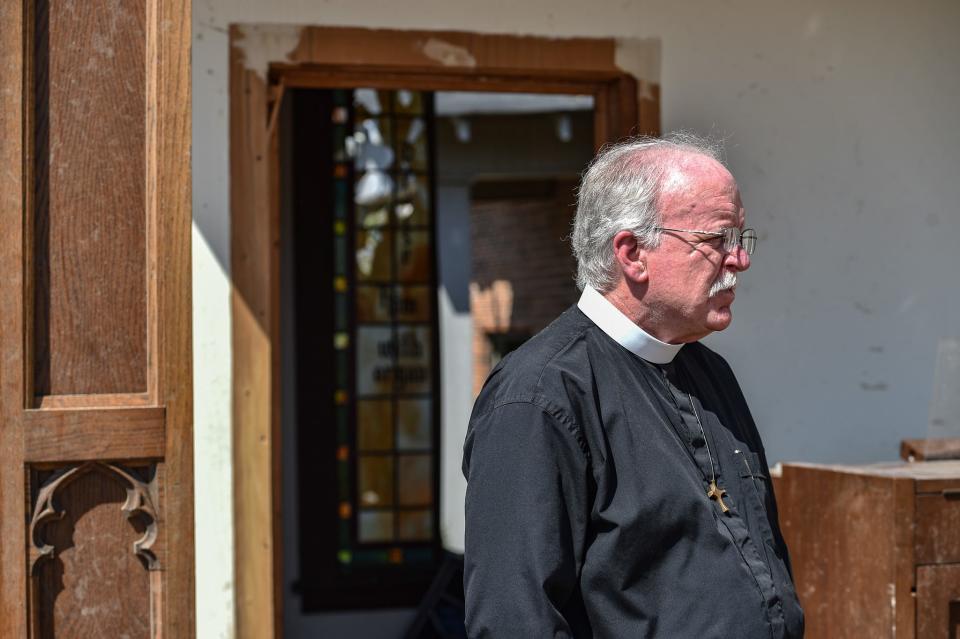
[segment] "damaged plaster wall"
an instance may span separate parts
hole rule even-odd
[[[231,24],[310,24],[622,38],[616,60],[637,65],[637,75],[656,73],[661,83],[663,130],[686,128],[725,137],[729,162],[740,183],[750,223],[758,228],[761,240],[750,271],[741,278],[733,327],[708,340],[735,368],[764,438],[770,460],[863,461],[894,458],[900,438],[925,436],[938,341],[960,333],[960,299],[956,294],[960,229],[960,131],[954,123],[960,108],[960,39],[960,5],[952,0],[924,0],[910,5],[852,0],[845,2],[770,3],[763,0],[716,2],[529,0],[523,3],[414,0],[393,11],[368,0],[194,0],[193,70],[194,318],[196,382],[197,491],[198,637],[232,637],[232,548],[229,541],[230,504],[229,205],[227,28]],[[289,51],[290,35],[248,50],[248,60],[258,64]],[[658,41],[658,61],[633,62],[630,41]]]

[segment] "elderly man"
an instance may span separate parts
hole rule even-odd
[[[794,588],[762,443],[736,380],[726,361],[697,341],[729,325],[738,273],[747,270],[758,236],[747,228],[737,185],[713,146],[688,134],[658,139],[640,138],[606,149],[593,162],[582,180],[572,237],[581,300],[497,366],[476,401],[465,444],[463,469],[467,477],[465,569],[466,619],[470,638],[518,639],[560,637],[619,639],[630,637],[764,639],[803,636],[803,617]]]

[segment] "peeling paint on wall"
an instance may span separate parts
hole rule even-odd
[[[429,58],[441,63],[445,66],[464,67],[476,67],[477,63],[475,58],[466,48],[459,46],[434,38],[430,38],[425,42],[421,48],[422,53]]]
[[[272,25],[268,26],[250,25],[238,25],[240,36],[235,42],[235,47],[242,52],[245,68],[257,74],[261,79],[266,80],[270,62],[293,61],[293,56],[300,44],[303,27],[291,25]]]

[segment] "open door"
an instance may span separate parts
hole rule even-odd
[[[3,2],[0,17],[0,345],[0,637],[190,637],[194,634],[191,339],[190,330],[190,0],[86,0],[81,5],[63,0]]]

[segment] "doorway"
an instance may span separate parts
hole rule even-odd
[[[281,636],[284,617],[283,508],[280,490],[283,467],[281,405],[280,220],[279,122],[285,97],[294,89],[353,89],[359,87],[396,91],[474,90],[583,95],[593,96],[593,147],[632,132],[657,132],[657,84],[637,81],[617,66],[618,44],[611,39],[552,39],[443,32],[383,31],[313,27],[282,31],[283,37],[295,32],[298,40],[284,59],[262,66],[267,57],[250,53],[242,41],[253,33],[260,42],[272,27],[231,28],[231,273],[233,281],[233,431],[237,631],[239,637]],[[440,44],[459,56],[431,57]]]

